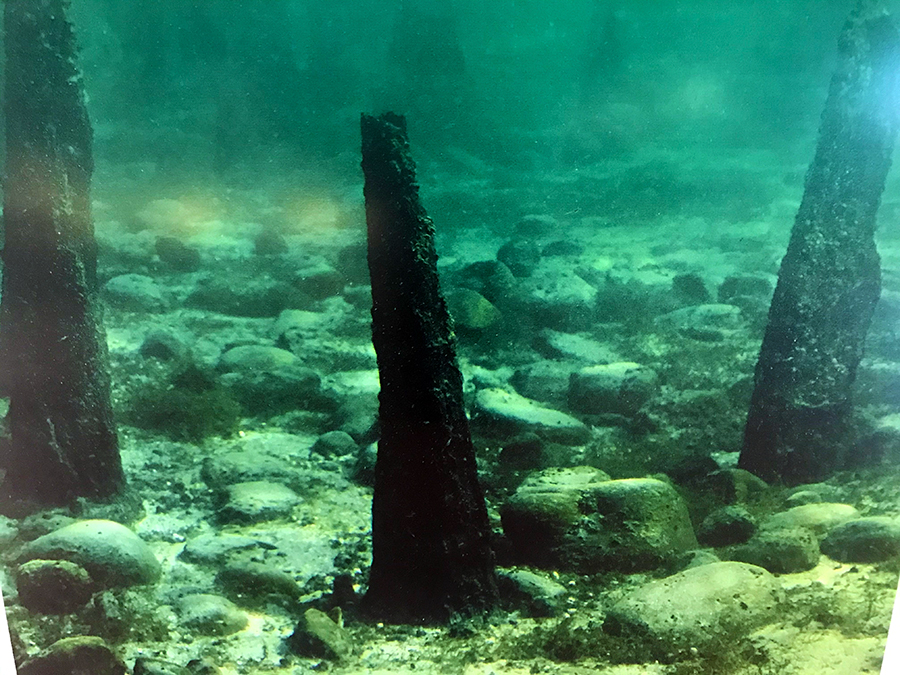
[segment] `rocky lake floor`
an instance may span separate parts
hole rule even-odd
[[[575,171],[530,161],[500,169],[461,149],[420,162],[421,199],[436,223],[442,284],[456,327],[479,470],[495,532],[503,605],[488,621],[442,627],[373,625],[356,612],[371,558],[370,514],[378,377],[371,341],[361,182],[353,158],[236,187],[195,177],[163,178],[149,166],[100,163],[93,196],[114,399],[129,490],[143,506],[136,521],[115,508],[92,505],[0,520],[1,583],[22,675],[65,673],[86,658],[96,673],[369,673],[692,675],[865,675],[879,670],[900,568],[900,238],[896,228],[900,191],[892,180],[881,211],[883,289],[857,385],[856,401],[865,434],[853,451],[859,465],[817,485],[771,486],[736,468],[755,364],[772,290],[802,190],[803,167],[760,152],[717,157],[648,150],[626,162],[588,164]]]

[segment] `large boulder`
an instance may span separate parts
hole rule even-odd
[[[648,651],[654,658],[667,659],[699,653],[706,656],[714,654],[723,644],[748,635],[755,629],[776,619],[784,595],[777,578],[762,568],[738,562],[717,562],[690,568],[672,576],[651,582],[631,592],[610,607],[603,631],[630,639],[642,661],[646,660]]]
[[[611,480],[601,471],[586,466],[569,469],[548,469],[527,479],[501,509],[503,529],[522,562],[538,566],[587,573],[615,570],[629,572],[654,569],[672,561],[679,554],[698,546],[685,504],[671,485],[651,478]]]
[[[20,562],[39,559],[50,560],[67,560],[84,568],[101,588],[119,587],[155,583],[161,574],[160,564],[146,543],[128,528],[116,522],[105,520],[86,520],[73,523],[38,538],[26,546],[20,555]]]

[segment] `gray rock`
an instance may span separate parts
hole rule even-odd
[[[483,433],[496,436],[508,436],[530,431],[547,440],[567,445],[582,445],[590,439],[590,430],[580,421],[569,415],[541,405],[516,393],[497,388],[481,389],[476,393],[474,411],[474,422]]]
[[[810,530],[802,528],[763,530],[745,543],[729,550],[727,558],[762,567],[775,574],[790,574],[810,570],[818,564],[820,556],[818,540]]]
[[[138,657],[135,661],[133,675],[192,675],[191,671],[181,666],[158,659],[143,657]]]
[[[504,263],[497,261],[483,261],[470,264],[461,270],[453,279],[455,285],[461,288],[466,288],[478,292],[493,304],[502,304],[509,299],[517,283],[516,278]]]
[[[241,345],[228,350],[219,358],[218,369],[223,372],[253,373],[260,371],[276,370],[285,367],[299,364],[299,359],[290,351],[267,345]]]
[[[778,580],[764,569],[738,562],[718,562],[688,569],[667,578],[653,581],[627,595],[609,609],[604,627],[604,632],[628,638],[633,641],[635,652],[642,662],[647,660],[648,653],[654,657],[671,660],[673,656],[686,656],[697,652],[706,656],[715,654],[725,644],[746,636],[759,627],[777,619],[779,608],[784,596]]]
[[[544,460],[544,443],[537,434],[528,432],[511,438],[503,444],[498,457],[498,463],[500,471],[513,471],[534,470],[542,468]]]
[[[323,312],[316,312],[304,310],[288,309],[280,313],[273,326],[271,333],[273,338],[277,341],[292,344],[301,339],[308,339],[316,336],[324,330],[333,327],[334,322],[331,316]]]
[[[190,351],[188,347],[181,337],[166,329],[152,329],[145,337],[139,350],[140,354],[145,358],[156,358],[165,361],[176,361],[184,359],[189,355]]]
[[[260,606],[273,599],[292,601],[299,597],[301,590],[292,576],[270,565],[252,562],[250,563],[232,563],[227,565],[217,574],[216,582],[230,597],[243,606],[255,607]]]
[[[347,433],[343,431],[330,431],[320,436],[312,446],[311,451],[326,458],[340,457],[351,454],[355,455],[358,450],[358,446],[355,440]]]
[[[755,520],[744,507],[731,505],[718,509],[710,513],[703,521],[697,531],[697,538],[700,543],[707,546],[720,547],[747,542],[756,530]]]
[[[313,370],[297,362],[270,370],[245,370],[227,373],[220,380],[250,414],[264,414],[271,415],[296,410],[303,410],[319,412],[333,412],[337,407],[337,401],[327,392],[322,389],[320,376]]]
[[[261,317],[274,317],[287,307],[292,305],[299,294],[287,284],[263,275],[238,279],[213,276],[200,280],[185,300],[187,306],[233,316]]]
[[[630,572],[653,569],[671,562],[677,555],[697,546],[686,507],[674,489],[666,483],[653,479],[608,480],[604,473],[590,467],[577,467],[570,469],[548,469],[528,478],[500,509],[503,529],[523,563],[584,573],[614,570]]]
[[[526,570],[498,570],[498,583],[502,601],[510,608],[524,611],[528,616],[545,617],[557,615],[565,608],[567,594],[564,586],[542,575]]]
[[[16,583],[20,604],[30,611],[39,614],[68,614],[77,611],[89,602],[96,587],[87,571],[79,565],[65,560],[48,560],[36,559],[22,564],[16,571]]]
[[[18,525],[16,521],[5,516],[0,516],[0,546],[6,546],[14,540],[18,534]]]
[[[348,632],[344,629],[340,620],[336,620],[318,609],[308,609],[289,640],[291,650],[298,655],[310,658],[319,658],[339,661],[347,658],[352,655],[354,648],[352,640]]]
[[[199,250],[184,243],[181,239],[171,236],[157,237],[155,244],[155,252],[163,264],[175,272],[190,273],[200,269],[202,262],[202,258]]]
[[[224,491],[228,485],[245,482],[268,481],[289,484],[291,480],[296,479],[297,469],[287,460],[249,449],[229,451],[204,458],[201,470],[201,478],[214,490]]]
[[[729,304],[707,304],[686,307],[670,312],[656,318],[653,322],[661,328],[666,328],[678,331],[685,336],[702,341],[715,342],[723,340],[732,332],[743,327],[744,322],[740,308]]]
[[[313,300],[320,300],[337,295],[341,292],[346,282],[345,276],[326,263],[322,262],[314,266],[300,270],[296,275],[293,281],[293,286],[306,296]]]
[[[187,667],[188,675],[220,675],[221,670],[210,657],[204,657],[199,659],[193,659],[187,663]]]
[[[228,534],[206,534],[190,539],[178,557],[182,561],[195,564],[218,565],[224,562],[233,555],[240,552],[258,548],[260,544],[258,540],[244,536]]]
[[[569,407],[576,412],[595,415],[614,414],[632,417],[651,398],[657,393],[659,387],[657,374],[651,369],[633,362],[619,362],[582,368],[571,375],[567,398]]]
[[[217,514],[222,521],[248,524],[286,517],[292,513],[293,509],[301,500],[295,492],[282,484],[265,481],[250,481],[231,485],[226,488],[226,499]]]
[[[741,296],[757,297],[766,300],[770,300],[774,289],[774,283],[777,279],[770,275],[739,274],[726,277],[718,288],[718,302],[723,303],[728,303],[736,297]]]
[[[521,301],[539,327],[571,333],[588,330],[595,325],[597,314],[597,290],[581,277],[565,269],[546,269],[521,284]]]
[[[488,300],[482,295],[476,291],[464,288],[452,288],[446,294],[446,302],[454,323],[455,328],[465,331],[482,331],[498,323],[502,316],[500,311]]]
[[[126,675],[127,671],[125,664],[118,658],[111,648],[102,638],[93,636],[76,636],[62,639],[52,644],[33,658],[28,660],[18,668],[18,675]]]
[[[594,365],[617,362],[622,360],[618,353],[609,346],[593,339],[577,333],[567,333],[546,329],[539,334],[534,342],[535,349],[548,358],[582,362],[589,365]]]
[[[827,503],[811,503],[792,508],[788,510],[774,514],[765,520],[761,525],[761,529],[783,529],[804,528],[810,530],[818,537],[824,537],[829,531],[842,524],[859,517],[859,512],[852,506],[847,504]]]
[[[134,274],[124,274],[112,278],[103,286],[103,298],[111,305],[125,310],[139,312],[165,312],[168,308],[168,303],[165,298],[162,290],[152,278],[144,275]]]
[[[540,246],[528,239],[516,239],[507,242],[499,248],[497,255],[497,260],[505,264],[516,278],[530,277],[541,258]]]
[[[201,635],[218,636],[230,635],[244,629],[248,623],[248,616],[229,600],[220,596],[208,594],[193,594],[181,598],[177,606],[181,624],[193,632]]]
[[[576,367],[566,362],[551,360],[540,360],[516,370],[509,381],[519,394],[527,398],[559,406],[565,405],[571,374],[575,371]]]
[[[699,274],[691,272],[691,273],[678,274],[673,277],[672,282],[672,291],[675,298],[680,304],[687,305],[698,305],[710,303],[712,299],[710,294],[703,279]]]
[[[851,563],[873,563],[886,561],[900,555],[900,523],[896,518],[882,517],[866,517],[847,522],[834,528],[821,543],[821,549],[824,554],[835,560]]]
[[[119,523],[103,520],[79,521],[38,538],[26,546],[19,558],[20,562],[37,559],[58,560],[67,560],[85,568],[94,581],[104,588],[117,587],[154,583],[159,578],[161,571],[160,565],[149,547],[133,532]]]

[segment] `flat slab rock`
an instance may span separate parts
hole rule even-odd
[[[216,515],[225,522],[254,523],[289,516],[301,499],[293,490],[281,484],[267,481],[252,481],[233,484],[226,488],[226,500]]]
[[[638,639],[655,655],[690,652],[694,649],[710,655],[725,641],[748,635],[754,630],[776,619],[784,596],[780,583],[776,577],[762,568],[739,562],[718,562],[691,568],[666,578],[653,581],[628,594],[610,608],[603,629],[609,633]]]
[[[590,439],[590,431],[587,426],[574,417],[547,407],[513,392],[497,388],[489,388],[478,391],[475,398],[475,411],[479,426],[500,434],[513,434],[531,431],[549,441],[567,445],[582,445]]]

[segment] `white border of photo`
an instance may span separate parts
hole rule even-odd
[[[900,584],[898,584],[898,591],[895,598],[892,614],[881,671],[881,675],[895,675],[900,672]]]

